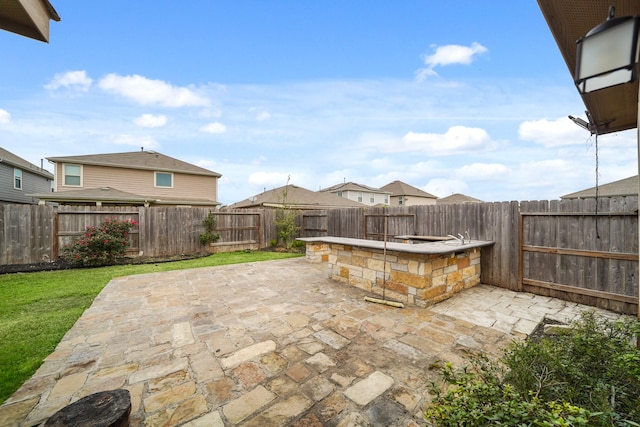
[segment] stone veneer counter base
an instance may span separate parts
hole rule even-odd
[[[333,279],[395,301],[425,307],[446,299],[456,293],[480,284],[480,264],[481,247],[493,246],[494,242],[477,240],[463,244],[455,241],[414,244],[387,242],[385,255],[385,242],[360,239],[332,237],[299,238],[306,243],[306,259],[310,262],[329,262],[329,276]]]

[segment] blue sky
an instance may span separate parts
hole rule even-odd
[[[313,190],[348,181],[378,187],[398,179],[442,198],[458,192],[487,201],[550,199],[596,185],[596,139],[570,121],[566,115],[585,117],[584,107],[536,1],[325,1],[193,0],[185,2],[112,0],[107,2],[51,0],[62,21],[52,22],[49,45],[0,30],[0,146],[38,165],[45,157],[144,150],[153,150],[221,173],[219,201],[227,205],[288,182]],[[598,171],[601,184],[637,174],[637,152],[635,131],[598,137]]]

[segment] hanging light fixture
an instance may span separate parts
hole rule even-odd
[[[637,77],[638,47],[638,31],[640,27],[640,16],[615,17],[615,6],[610,6],[608,19],[594,28],[583,37],[577,41],[575,83],[580,93],[583,94],[618,85],[633,82]]]
[[[577,41],[575,83],[580,93],[585,94],[618,85],[634,82],[637,77],[637,65],[639,57],[638,48],[638,32],[640,24],[640,16],[630,16],[615,18],[615,6],[610,6],[609,15],[606,21],[596,26],[583,37]],[[639,180],[640,178],[640,102],[637,110],[636,128],[637,134]],[[638,275],[639,284],[637,316],[640,320],[640,275]],[[638,247],[640,252],[640,210],[638,213],[639,241]],[[636,344],[640,350],[640,334],[638,334]],[[640,201],[640,191],[638,196]],[[638,97],[640,101],[640,92]]]

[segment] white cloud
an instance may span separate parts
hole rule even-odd
[[[90,77],[87,76],[86,71],[82,70],[78,70],[76,71],[72,71],[56,74],[48,83],[44,85],[44,88],[48,90],[56,90],[60,88],[66,88],[84,92],[88,91],[93,81]]]
[[[464,166],[456,170],[456,176],[466,179],[473,180],[490,180],[504,178],[510,174],[511,170],[506,165],[495,163],[472,163],[474,164]]]
[[[142,105],[159,105],[167,107],[184,107],[191,106],[202,107],[207,106],[211,103],[206,97],[202,97],[189,88],[185,87],[177,87],[163,81],[150,79],[139,75],[121,76],[114,74],[109,74],[100,80],[99,85],[101,89],[121,95],[134,101]]]
[[[588,170],[590,165],[585,165],[571,159],[565,159],[555,158],[526,162],[521,164],[518,169],[518,186],[523,187],[538,187],[555,186],[565,181],[571,181],[581,177]]]
[[[11,116],[9,112],[3,109],[0,109],[0,124],[9,123],[11,120]]]
[[[156,140],[151,137],[147,136],[130,135],[126,134],[122,134],[116,136],[112,138],[112,144],[123,145],[138,147],[143,147],[146,149],[153,149],[158,148],[159,145]]]
[[[428,133],[408,132],[402,139],[402,144],[397,144],[386,147],[386,151],[395,152],[423,152],[430,155],[435,156],[451,155],[474,151],[485,151],[489,149],[493,149],[496,145],[484,129],[461,126],[453,126],[447,130],[444,134]]]
[[[152,128],[165,126],[167,122],[167,117],[164,115],[144,114],[133,120],[135,124],[141,127],[147,127]]]
[[[220,108],[215,108],[209,107],[211,108],[205,108],[201,109],[198,113],[198,117],[205,119],[218,118],[222,116],[222,112]]]
[[[579,127],[566,117],[562,117],[552,121],[546,119],[527,121],[520,124],[518,131],[519,138],[523,140],[531,141],[546,147],[557,147],[580,144],[584,143],[590,136],[589,132]]]
[[[271,117],[270,113],[266,111],[262,111],[256,115],[256,120],[259,121],[264,121],[270,119]]]
[[[280,187],[286,185],[289,178],[290,174],[285,173],[273,172],[261,172],[263,171],[251,173],[247,181],[251,184],[264,186],[269,189]],[[292,175],[291,178],[290,183],[295,183],[294,177]]]
[[[212,122],[200,128],[201,131],[204,132],[214,134],[222,134],[226,133],[227,129],[225,125],[223,123],[217,122]]]
[[[434,68],[438,66],[445,66],[455,64],[460,64],[467,65],[472,63],[475,56],[485,53],[489,50],[478,42],[474,42],[469,46],[456,45],[432,46],[435,50],[431,55],[426,55],[423,57],[426,68],[419,69],[416,73],[416,77],[419,82],[430,76],[436,76],[437,74]]]

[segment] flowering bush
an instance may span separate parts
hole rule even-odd
[[[131,229],[137,225],[136,221],[130,220],[120,221],[113,219],[109,220],[105,220],[96,227],[91,226],[86,228],[85,234],[72,243],[63,247],[61,253],[60,258],[69,264],[87,266],[105,265],[112,263],[116,258],[124,255],[129,247],[129,233]]]

